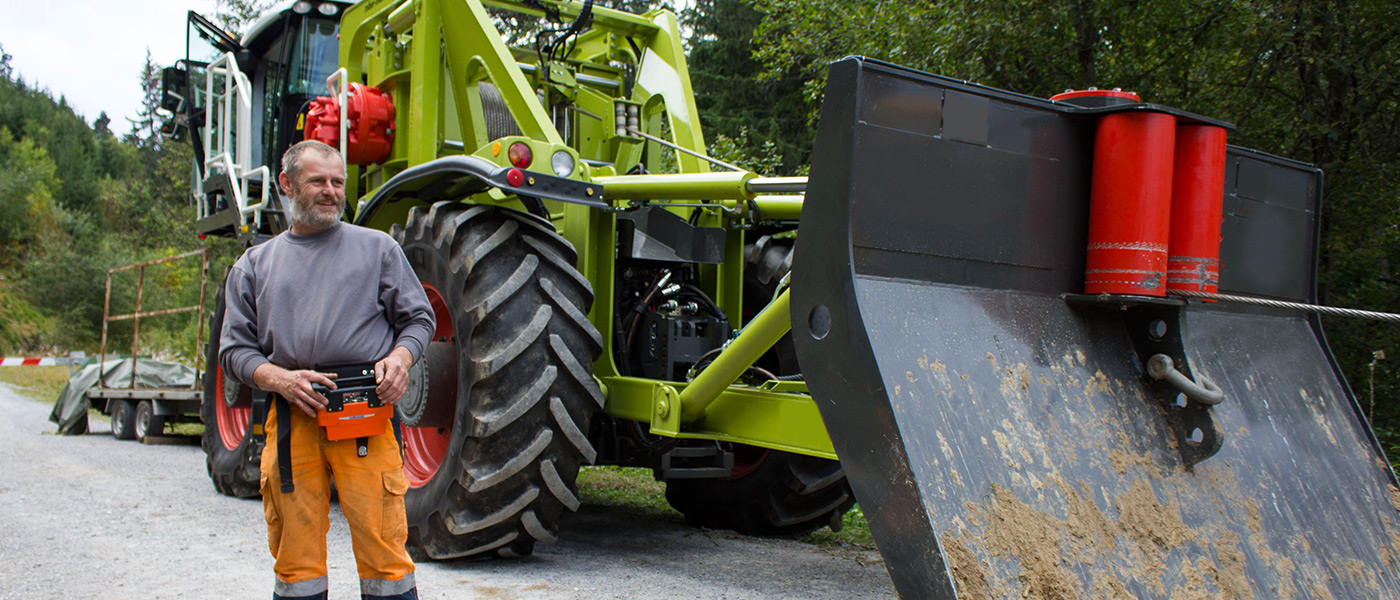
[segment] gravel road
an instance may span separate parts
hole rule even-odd
[[[197,445],[147,445],[113,439],[104,424],[93,420],[93,434],[71,437],[54,435],[55,426],[47,421],[51,405],[26,399],[0,384],[0,546],[0,599],[101,598],[265,599],[271,596],[272,577],[260,502],[229,498],[216,493],[206,475],[203,453]],[[728,532],[702,531],[670,523],[610,515],[587,504],[563,521],[559,541],[537,547],[534,556],[519,560],[427,562],[418,566],[417,577],[422,598],[545,599],[751,599],[894,598],[893,588],[878,553],[872,550],[826,549],[793,541],[749,538]],[[332,599],[358,598],[357,577],[347,529],[334,506],[328,544]]]

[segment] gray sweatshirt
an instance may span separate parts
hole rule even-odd
[[[338,364],[378,361],[400,345],[409,350],[416,361],[429,340],[435,325],[434,313],[420,283],[395,240],[382,232],[339,222],[327,231],[305,235],[284,233],[263,244],[249,248],[233,266],[225,282],[225,309],[218,360],[226,373],[251,386],[255,369],[266,362],[288,369],[306,369]]]

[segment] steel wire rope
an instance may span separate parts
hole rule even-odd
[[[1374,320],[1392,323],[1400,323],[1400,314],[1388,313],[1284,301],[1254,297],[1204,292],[1189,290],[1168,290],[1167,294],[1188,298],[1203,299],[1268,307],[1281,309],[1315,313],[1332,316],[1336,316]]]

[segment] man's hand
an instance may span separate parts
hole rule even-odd
[[[376,392],[381,402],[392,405],[402,397],[406,390],[408,382],[408,369],[413,365],[413,359],[411,351],[399,345],[387,357],[375,364],[375,373],[377,386]]]
[[[326,399],[311,387],[311,383],[318,383],[330,389],[337,389],[334,380],[337,374],[316,372],[311,370],[288,370],[269,363],[265,363],[257,367],[253,374],[254,384],[257,388],[278,394],[288,401],[290,405],[298,407],[309,416],[316,417],[318,410],[324,409],[327,403]]]

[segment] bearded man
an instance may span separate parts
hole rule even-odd
[[[225,285],[226,312],[221,335],[219,361],[225,372],[280,399],[270,408],[265,427],[269,441],[262,455],[261,489],[275,574],[274,599],[327,598],[326,537],[332,476],[350,529],[364,599],[417,599],[413,563],[405,549],[407,529],[402,496],[408,488],[394,431],[360,439],[330,440],[315,418],[328,402],[312,385],[335,389],[334,375],[325,366],[372,362],[379,400],[393,405],[406,391],[409,369],[425,347],[436,324],[429,301],[399,246],[385,233],[344,223],[346,167],[337,151],[321,142],[305,141],[292,146],[284,155],[278,181],[288,200],[289,231],[247,250],[231,269]]]

